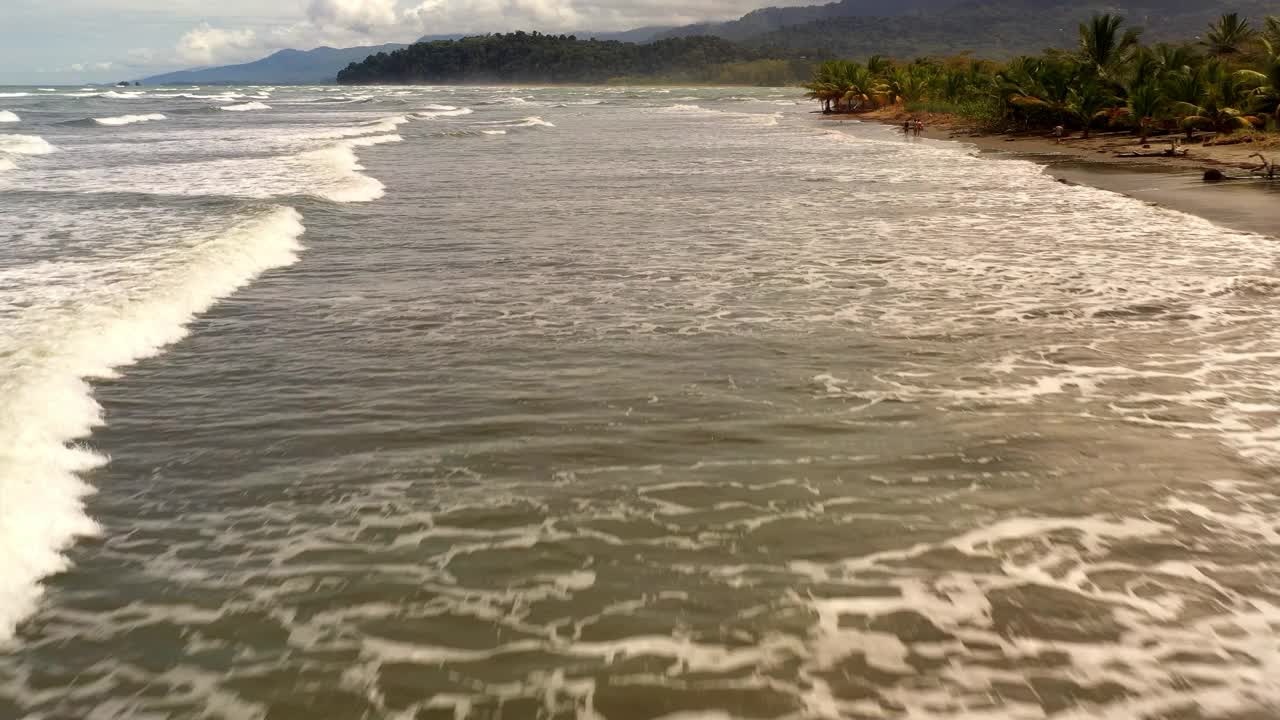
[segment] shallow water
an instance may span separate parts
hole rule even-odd
[[[17,115],[0,139],[0,207],[9,222],[0,274],[0,718],[247,718],[1265,718],[1280,708],[1280,498],[1272,489],[1280,454],[1280,292],[1276,242],[1087,187],[1063,187],[1030,163],[983,159],[961,144],[904,141],[886,127],[821,128],[794,91],[474,88],[209,88],[0,95],[0,109]]]

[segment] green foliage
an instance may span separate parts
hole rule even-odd
[[[1126,109],[1139,129],[1141,136],[1145,139],[1151,128],[1160,118],[1166,104],[1166,100],[1153,80],[1149,80],[1144,83],[1131,88],[1128,93]]]
[[[877,99],[889,93],[890,89],[885,82],[866,66],[859,63],[840,60],[822,62],[815,71],[813,79],[805,85],[809,97],[821,101],[824,111],[853,111],[877,107]]]
[[[1241,19],[1238,13],[1233,12],[1222,15],[1220,19],[1212,25],[1206,34],[1202,44],[1206,46],[1210,54],[1217,57],[1233,56],[1242,53],[1248,43],[1256,37],[1256,33],[1251,27],[1247,19]]]
[[[1124,20],[1118,15],[1105,14],[1094,16],[1089,22],[1081,24],[1079,28],[1079,53],[1084,69],[1102,78],[1112,78],[1118,70],[1131,62],[1138,46],[1140,31],[1135,29],[1121,30]]]
[[[338,74],[337,82],[347,84],[390,83],[478,83],[482,82],[597,83],[621,76],[660,76],[691,75],[719,66],[732,75],[728,67],[735,63],[767,60],[763,51],[740,46],[718,37],[699,36],[668,39],[646,44],[578,39],[571,36],[516,32],[464,38],[460,40],[417,43],[397,51],[372,55],[359,63],[352,63]]]
[[[1080,128],[1086,138],[1093,127],[1128,128],[1145,138],[1153,131],[1176,128],[1230,133],[1238,129],[1280,125],[1280,44],[1272,43],[1272,34],[1280,36],[1280,18],[1267,18],[1262,34],[1254,34],[1247,23],[1232,15],[1223,16],[1205,33],[1206,41],[1197,45],[1160,43],[1147,48],[1139,44],[1139,31],[1124,27],[1121,17],[1103,13],[1080,25],[1075,51],[1047,50],[1039,55],[1017,57],[1000,66],[963,56],[942,60],[921,58],[902,66],[875,55],[866,65],[840,60],[821,64],[807,88],[826,110],[858,112],[900,102],[909,112],[947,113],[1002,129],[1046,129],[1060,124]]]

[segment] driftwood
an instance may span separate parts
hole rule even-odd
[[[1174,139],[1170,144],[1168,149],[1162,151],[1146,153],[1142,153],[1135,151],[1125,152],[1116,154],[1117,157],[1184,157],[1188,155],[1189,149],[1182,146],[1180,139]],[[1144,147],[1149,147],[1149,145],[1144,145]]]
[[[1262,167],[1251,170],[1251,173],[1264,176],[1268,179],[1276,179],[1276,166],[1268,160],[1269,159],[1260,153],[1254,153],[1249,156],[1250,158],[1257,157],[1262,161]]]

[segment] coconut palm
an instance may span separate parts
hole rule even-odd
[[[1079,26],[1079,54],[1084,65],[1099,77],[1109,79],[1131,59],[1137,47],[1140,31],[1132,28],[1120,32],[1125,19],[1118,15],[1105,14],[1093,16],[1090,21]]]
[[[1273,49],[1280,50],[1280,16],[1270,16],[1264,19],[1264,27],[1262,33],[1263,39],[1267,41]]]
[[[1093,80],[1086,80],[1077,87],[1072,89],[1069,94],[1066,105],[1067,110],[1081,122],[1083,132],[1081,137],[1088,139],[1092,123],[1102,111],[1113,104],[1116,98],[1104,88],[1102,84]]]
[[[1235,12],[1222,15],[1216,22],[1212,23],[1201,44],[1207,47],[1210,55],[1221,58],[1240,55],[1244,48],[1257,34],[1251,27],[1247,19],[1243,19]]]
[[[1226,134],[1250,125],[1239,108],[1250,100],[1251,89],[1248,76],[1230,72],[1224,63],[1215,60],[1206,63],[1192,72],[1189,68],[1173,77],[1177,82],[1166,87],[1174,92],[1169,93],[1170,98],[1176,98],[1170,107],[1178,118],[1189,139],[1197,129],[1207,129]],[[1193,79],[1198,81],[1194,88],[1190,86]]]
[[[858,63],[836,60],[823,62],[818,68],[812,81],[805,85],[809,96],[822,102],[825,112],[856,111],[862,109],[869,104],[873,96],[883,93],[883,90],[866,67]]]
[[[1154,123],[1164,107],[1165,99],[1160,90],[1153,80],[1146,83],[1130,88],[1125,106],[1137,123],[1140,139],[1145,142]]]
[[[1276,122],[1280,124],[1280,53],[1269,52],[1262,71],[1246,70],[1238,71],[1235,76],[1243,87],[1247,88],[1249,103],[1253,110],[1270,115]]]
[[[1061,123],[1066,112],[1065,106],[1070,92],[1079,73],[1078,65],[1069,58],[1051,57],[1044,58],[1022,57],[1016,59],[995,74],[993,82],[995,90],[1006,109],[1006,114],[1016,115],[1025,122],[1052,117]]]
[[[910,66],[891,68],[883,77],[881,83],[887,103],[892,104],[900,101],[908,103],[920,100],[925,96],[932,77],[930,69],[923,65],[915,64]]]
[[[934,81],[934,90],[941,99],[949,103],[958,102],[966,93],[970,86],[968,74],[963,70],[949,67],[936,77]]]
[[[1151,82],[1161,82],[1165,75],[1180,68],[1199,64],[1199,59],[1190,47],[1160,43],[1150,47],[1139,48],[1132,61],[1129,86],[1136,86]]]
[[[866,66],[869,72],[878,77],[886,76],[893,66],[892,61],[879,55],[873,55],[867,59]]]

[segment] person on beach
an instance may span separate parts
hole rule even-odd
[[[1053,135],[1055,138],[1055,143],[1059,144],[1061,143],[1065,133],[1065,129],[1063,125],[1059,124],[1053,128]]]
[[[924,124],[922,120],[916,119],[914,127],[914,135],[919,136],[924,129]]]
[[[904,122],[904,126],[903,128],[904,132],[904,136],[910,134],[913,124],[913,120],[909,118]]]

